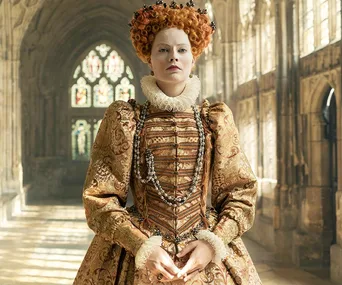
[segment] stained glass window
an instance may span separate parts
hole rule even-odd
[[[321,40],[320,42],[322,46],[329,44],[330,40],[329,39],[329,5],[328,0],[320,0],[319,10],[320,12],[320,30]]]
[[[108,107],[113,101],[113,95],[114,97],[113,90],[113,86],[109,84],[107,79],[105,78],[101,78],[98,84],[94,86],[94,106],[97,107]],[[123,99],[119,98],[117,99],[121,100]]]
[[[86,83],[85,79],[81,77],[77,81],[77,83],[73,85],[71,89],[72,97],[72,107],[79,108],[86,107],[90,107],[91,105],[91,86]]]
[[[90,82],[94,82],[97,78],[99,78],[102,72],[103,64],[99,57],[93,49],[83,61],[82,64],[82,71],[84,72],[85,76]]]
[[[73,160],[89,160],[91,145],[95,138],[105,110],[114,100],[128,100],[135,97],[135,88],[133,84],[134,76],[132,70],[124,61],[117,51],[107,44],[100,44],[95,47],[86,54],[77,64],[72,74],[72,82],[70,86],[71,118],[71,155]]]
[[[120,84],[117,85],[115,91],[115,96],[117,99],[118,100],[122,100],[126,101],[130,99],[135,97],[135,88],[126,77],[121,80]]]
[[[126,67],[126,72],[128,76],[129,79],[133,79],[133,75],[131,70],[129,66]]]
[[[85,120],[76,120],[74,124],[72,126],[72,134],[71,132],[72,140],[72,159],[75,160],[89,160],[91,143],[91,139],[90,124]]]

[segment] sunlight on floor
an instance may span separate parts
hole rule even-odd
[[[4,227],[0,229],[0,285],[39,284],[43,285],[50,284],[72,284],[74,278],[93,235],[87,226],[84,216],[84,211],[82,206],[28,206]]]
[[[81,205],[75,206],[60,206],[28,206],[14,217],[6,226],[0,228],[0,285],[51,285],[64,284],[71,285],[93,236],[85,221],[84,209]],[[253,259],[264,285],[326,285],[331,283],[322,280],[302,270],[283,266],[275,261],[273,254],[267,251],[251,240],[244,238],[247,247]]]

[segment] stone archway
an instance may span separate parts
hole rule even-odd
[[[325,124],[324,138],[328,141],[329,147],[329,151],[327,155],[327,158],[329,161],[328,169],[330,177],[330,183],[331,194],[330,192],[331,197],[330,199],[331,203],[330,207],[331,211],[331,216],[330,225],[331,231],[332,241],[331,245],[335,244],[337,236],[336,221],[336,203],[337,181],[337,151],[338,153],[337,144],[337,123],[336,114],[337,114],[335,90],[331,87],[325,94],[322,106],[322,113]],[[329,224],[329,219],[327,221]]]
[[[29,202],[34,200],[65,196],[80,197],[84,176],[77,184],[77,193],[73,193],[67,186],[70,181],[65,182],[65,178],[71,169],[75,168],[70,162],[67,144],[69,136],[68,122],[69,94],[69,81],[72,75],[74,65],[82,54],[87,52],[89,48],[100,42],[109,42],[134,71],[135,77],[134,85],[138,87],[137,93],[141,93],[138,78],[147,73],[147,68],[136,56],[129,38],[129,28],[127,24],[132,16],[132,10],[139,7],[140,2],[136,1],[128,11],[128,4],[121,1],[100,0],[102,1],[46,1],[33,18],[22,40],[20,58],[21,63],[20,76],[20,85],[22,92],[22,118],[23,156],[24,184],[31,183],[28,195]],[[85,173],[88,164],[84,162],[82,166],[76,166]]]
[[[301,191],[298,224],[297,230],[294,234],[293,255],[294,261],[298,266],[311,267],[329,268],[330,264],[330,248],[334,242],[334,238],[336,231],[336,223],[333,221],[336,216],[336,211],[334,211],[335,195],[332,183],[332,176],[329,169],[334,166],[334,156],[331,151],[331,145],[329,141],[326,137],[326,129],[327,123],[324,118],[323,111],[323,107],[326,102],[329,95],[333,94],[338,102],[340,86],[334,75],[334,71],[329,74],[318,75],[307,80],[302,84],[303,100],[302,108],[306,127],[303,134],[305,138],[306,144],[303,151],[307,165],[307,180]]]

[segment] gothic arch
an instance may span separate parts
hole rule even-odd
[[[336,219],[336,211],[334,208],[336,196],[331,173],[336,165],[335,161],[337,154],[332,154],[338,149],[326,138],[326,123],[323,117],[323,104],[326,97],[333,88],[335,91],[336,104],[339,100],[338,81],[334,80],[333,71],[326,74],[322,74],[307,80],[310,87],[307,93],[309,105],[305,112],[307,119],[306,139],[305,146],[307,152],[308,174],[308,181],[306,186],[303,190],[302,199],[300,202],[299,229],[296,235],[296,239],[302,236],[299,232],[307,233],[308,240],[307,242],[313,248],[317,248],[316,256],[316,261],[323,266],[329,266],[329,250],[333,242],[335,242],[336,228],[336,222],[333,221]],[[324,241],[317,244],[314,238],[320,235]],[[298,239],[296,243],[301,243]],[[301,257],[297,257],[299,261]]]
[[[84,1],[79,5],[67,6],[67,1],[45,1],[30,23],[21,43],[20,62],[20,86],[22,94],[22,118],[23,153],[22,157],[24,173],[24,184],[33,181],[40,181],[36,189],[31,189],[32,199],[40,195],[38,187],[49,189],[44,195],[61,195],[66,194],[57,192],[63,189],[60,185],[64,181],[65,173],[79,170],[86,171],[86,163],[80,167],[72,166],[68,161],[68,120],[67,116],[69,99],[68,83],[73,71],[73,66],[79,57],[98,42],[106,42],[113,46],[132,70],[140,70],[134,74],[134,84],[137,88],[137,94],[141,93],[138,79],[149,70],[136,56],[130,41],[128,23],[133,7],[138,5],[140,1],[136,2],[130,7],[130,11],[118,8],[121,2],[105,1],[98,2]],[[51,182],[43,181],[42,175],[53,177]],[[43,171],[49,171],[48,175]],[[84,183],[80,179],[79,184]]]
[[[341,100],[340,93],[341,95],[341,84],[338,79],[338,72],[336,71],[332,71],[330,72],[319,76],[319,78],[312,82],[311,91],[308,95],[311,99],[311,103],[309,111],[311,113],[317,113],[321,111],[321,108],[324,95],[329,88],[334,88],[335,92],[337,108],[338,109],[340,108]]]

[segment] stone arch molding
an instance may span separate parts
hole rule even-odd
[[[25,182],[34,181],[37,170],[33,168],[40,163],[37,157],[45,159],[58,160],[49,165],[61,165],[61,169],[67,169],[60,161],[67,161],[68,156],[67,149],[68,127],[69,121],[67,117],[69,102],[68,83],[70,75],[73,71],[73,65],[82,53],[98,42],[109,42],[135,72],[135,79],[139,78],[142,72],[146,72],[140,61],[136,56],[129,38],[129,28],[127,24],[132,16],[132,12],[143,5],[142,1],[120,1],[104,0],[98,1],[84,0],[72,1],[72,6],[70,0],[46,0],[37,2],[36,6],[30,6],[32,16],[29,23],[26,14],[21,26],[25,26],[25,32],[22,36],[20,44],[20,68],[19,72],[20,80],[22,112],[26,114],[21,122],[23,131],[23,142],[24,140],[22,159]],[[19,1],[14,8],[25,5],[25,1]],[[135,86],[139,86],[138,81],[134,81]],[[55,174],[63,172],[56,169]]]
[[[336,70],[332,70],[334,71],[327,72],[314,78],[310,80],[311,89],[308,95],[310,99],[311,103],[309,113],[316,113],[321,112],[322,103],[323,97],[326,91],[331,87],[335,89],[335,92],[337,108],[339,108],[340,103],[341,99],[339,95],[340,93],[341,83],[339,80],[339,72]]]
[[[12,28],[18,33],[17,38],[20,42],[24,35],[35,14],[39,11],[44,4],[44,0],[9,0],[12,10],[12,21],[13,25]]]

